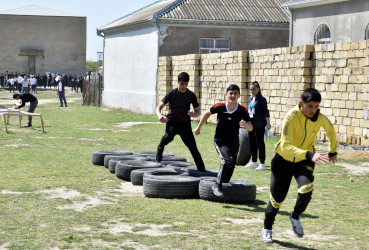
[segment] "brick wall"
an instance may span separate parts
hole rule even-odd
[[[287,111],[296,105],[303,90],[309,87],[317,88],[322,94],[321,110],[334,124],[339,142],[360,145],[369,147],[369,125],[368,112],[369,106],[368,102],[369,96],[369,40],[360,42],[322,45],[308,45],[296,47],[280,48],[246,51],[239,51],[215,54],[175,56],[171,57],[163,57],[159,58],[158,79],[158,103],[169,90],[176,87],[178,74],[183,71],[189,72],[191,78],[189,87],[198,97],[202,112],[207,111],[213,104],[225,101],[225,93],[227,86],[234,83],[240,86],[241,90],[240,103],[246,106],[250,97],[249,84],[255,80],[259,82],[263,96],[267,99],[271,117],[272,129],[275,133],[280,133],[284,117]],[[327,139],[323,130],[318,133],[318,139],[323,140]],[[212,116],[208,121],[215,122],[216,117]]]

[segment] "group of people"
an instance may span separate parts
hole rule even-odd
[[[80,90],[81,93],[83,89],[83,77],[77,77],[76,75],[64,74],[51,73],[47,74],[27,74],[24,72],[20,73],[16,72],[15,73],[6,71],[4,74],[0,74],[0,85],[3,87],[7,87],[10,92],[14,92],[18,91],[22,93],[26,93],[37,92],[37,87],[42,87],[46,90],[47,86],[50,90],[53,86],[56,90],[59,84],[57,79],[61,76],[64,79],[65,85],[71,87],[71,90],[77,92]]]
[[[335,163],[337,159],[337,141],[333,125],[328,118],[319,111],[319,105],[321,101],[321,95],[316,89],[308,88],[302,92],[301,97],[297,105],[288,112],[284,120],[281,137],[275,148],[275,154],[271,162],[270,198],[265,211],[265,219],[261,238],[263,242],[272,242],[272,228],[276,216],[288,192],[292,178],[295,177],[298,185],[298,194],[294,210],[289,216],[295,236],[302,237],[304,234],[300,216],[306,209],[310,201],[314,187],[314,178],[313,173],[315,164],[323,165],[329,162]],[[220,166],[216,182],[212,187],[215,196],[223,197],[222,184],[230,181],[236,165],[239,146],[239,127],[248,129],[252,161],[245,167],[249,169],[265,170],[265,162],[266,156],[264,138],[265,129],[271,129],[269,112],[266,99],[262,95],[259,83],[255,81],[251,84],[249,89],[252,95],[247,108],[237,102],[240,97],[240,88],[234,84],[229,85],[225,92],[226,101],[214,105],[204,113],[194,131],[196,135],[200,134],[201,128],[212,114],[217,114],[217,123],[214,138],[214,145],[221,159]],[[178,84],[176,88],[168,92],[156,109],[156,114],[160,122],[166,123],[165,133],[157,147],[156,160],[161,163],[165,146],[171,142],[174,138],[178,134],[191,153],[199,171],[206,171],[205,165],[196,144],[195,138],[192,132],[190,117],[200,117],[200,110],[196,95],[188,89],[189,75],[185,72],[178,74]],[[318,132],[322,126],[325,130],[330,142],[328,155],[315,152],[314,143]],[[167,115],[162,115],[161,110],[169,103],[169,110]],[[257,163],[258,155],[260,163],[258,167]]]
[[[34,95],[30,93],[29,88],[29,86],[36,86],[33,83],[34,76],[31,75],[29,80],[27,75],[23,75],[25,76],[20,76],[16,79],[22,79],[20,82],[22,83],[22,87],[20,92],[21,94],[16,93],[13,95],[13,99],[17,100],[21,100],[21,104],[19,105],[14,106],[15,109],[19,109],[24,107],[27,102],[29,102],[30,103],[29,108],[27,112],[31,113],[35,113],[34,112],[38,104],[38,99]],[[57,88],[57,93],[59,97],[60,105],[60,107],[67,107],[67,102],[65,96],[65,92],[66,82],[64,77],[60,75],[55,76],[55,80]],[[28,116],[28,123],[25,127],[32,127],[32,116]],[[35,88],[31,87],[32,91]],[[72,90],[73,92],[73,87]]]

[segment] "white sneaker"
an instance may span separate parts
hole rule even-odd
[[[252,162],[248,163],[245,167],[248,169],[253,169],[258,167],[257,164],[257,162]]]
[[[301,220],[300,218],[298,219],[297,220],[292,218],[292,212],[290,215],[290,219],[292,224],[293,230],[296,236],[302,238],[304,234],[302,224],[301,225]]]
[[[261,164],[255,169],[258,171],[263,171],[267,168],[265,168],[265,164]]]
[[[268,243],[272,243],[273,242],[272,235],[272,230],[267,229],[263,229],[262,234],[262,242]]]

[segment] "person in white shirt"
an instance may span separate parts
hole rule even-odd
[[[36,89],[37,79],[32,75],[30,80],[31,90],[32,92],[36,93]]]
[[[65,107],[67,107],[67,104],[65,96],[65,79],[64,81],[63,77],[59,76],[56,78],[58,79],[57,82],[58,86],[57,84],[57,92],[59,96],[60,102],[60,107],[63,107],[63,100],[64,102]]]
[[[16,77],[14,77],[8,80],[9,82],[9,91],[11,92],[15,92],[14,88],[15,80],[16,82]]]

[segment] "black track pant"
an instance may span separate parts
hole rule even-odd
[[[30,102],[30,104],[29,108],[27,112],[31,113],[35,113],[34,112],[38,104],[38,100],[34,100],[36,101]],[[28,125],[32,125],[32,116],[28,116]]]
[[[191,123],[179,123],[168,121],[166,124],[166,128],[165,133],[161,140],[160,144],[158,146],[158,150],[164,150],[164,147],[172,141],[177,133],[181,138],[184,143],[188,148],[190,151],[192,155],[198,170],[203,171],[205,171],[205,167],[200,153],[198,150],[194,136],[192,130]]]
[[[264,164],[266,156],[265,155],[265,148],[264,137],[265,129],[264,127],[258,128],[254,127],[253,131],[249,131],[250,149],[252,157],[252,162],[257,162],[258,151],[259,153],[259,157],[260,163]]]
[[[285,160],[278,154],[275,155],[271,163],[271,176],[270,199],[265,212],[264,229],[271,229],[278,211],[288,192],[292,178],[293,176],[296,180],[298,185],[298,195],[292,216],[294,219],[298,219],[302,212],[304,212],[308,205],[311,199],[312,192],[314,188],[313,184],[314,178],[313,173],[315,164],[313,162],[305,160],[297,163],[293,163]]]
[[[239,148],[239,143],[238,138],[231,142],[225,143],[220,141],[214,140],[214,144],[218,153],[220,156],[222,161],[220,165],[220,168],[218,174],[216,183],[221,186],[223,182],[224,183],[228,183],[231,180],[237,160],[237,155]]]

